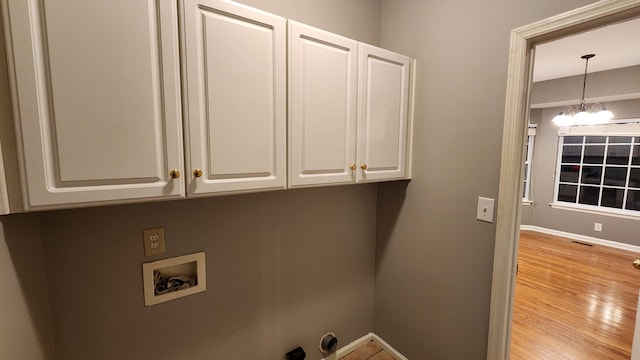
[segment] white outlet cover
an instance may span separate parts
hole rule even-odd
[[[495,200],[491,198],[479,197],[478,196],[477,216],[477,220],[484,221],[484,222],[493,223],[494,204]]]

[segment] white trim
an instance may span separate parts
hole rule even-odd
[[[526,142],[527,146],[527,151],[525,157],[524,165],[525,169],[525,176],[523,177],[524,185],[524,193],[523,202],[531,202],[531,189],[532,169],[534,149],[535,139],[535,132],[537,125],[532,126],[530,123]]]
[[[567,126],[558,128],[558,136],[587,136],[591,135],[600,136],[640,136],[640,125],[638,122],[640,119],[628,119],[624,123],[618,122],[614,122],[607,124],[583,126]]]
[[[2,151],[0,151],[0,215],[5,215],[10,213],[10,210],[8,190],[6,178],[4,161]],[[0,145],[0,149],[2,149],[1,143]]]
[[[406,179],[411,179],[413,171],[412,172],[413,162],[413,140],[415,109],[416,80],[417,76],[417,60],[413,59],[411,62],[410,71],[410,88],[408,112],[407,135],[406,142],[407,140],[406,168]]]
[[[622,210],[614,211],[618,209],[602,207],[591,206],[587,205],[568,203],[553,202],[549,204],[551,208],[563,210],[580,212],[604,216],[608,216],[612,217],[628,219],[633,220],[640,220],[640,212],[634,211],[638,213],[637,215],[629,213],[633,210]]]
[[[537,232],[563,237],[581,241],[592,244],[610,247],[631,252],[640,253],[640,246],[623,243],[589,236],[578,234],[540,227],[532,225],[521,225],[519,229],[524,230],[535,231]]]
[[[347,355],[368,342],[373,341],[388,353],[392,355],[397,360],[408,360],[406,357],[396,350],[384,340],[374,333],[371,332],[341,348],[334,353],[320,360],[336,360],[341,358]]]
[[[510,336],[513,311],[513,302],[522,198],[524,150],[524,143],[527,132],[527,115],[530,110],[530,94],[532,78],[533,50],[536,44],[556,39],[620,21],[636,17],[640,14],[640,0],[602,0],[568,12],[558,15],[512,30],[510,40],[501,159],[501,168],[499,188],[496,231],[487,346],[487,360],[508,360],[510,353]]]
[[[407,358],[395,349],[385,341],[374,333],[370,333],[371,337],[372,335],[372,340],[380,346],[388,353],[389,353],[393,356],[398,360],[408,360]]]

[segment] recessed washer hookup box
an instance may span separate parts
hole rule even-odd
[[[201,292],[206,291],[206,276],[205,253],[201,252],[192,254],[171,258],[156,261],[142,264],[143,270],[143,281],[145,306],[149,306]]]

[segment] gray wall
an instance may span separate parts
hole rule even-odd
[[[191,200],[46,212],[26,215],[11,215],[0,218],[0,270],[6,277],[0,290],[0,359],[53,360],[53,339],[56,359],[282,359],[285,352],[299,345],[303,346],[311,359],[319,359],[318,341],[326,331],[335,331],[342,346],[373,330],[373,300],[376,217],[376,185],[297,190]],[[380,2],[376,0],[325,1],[307,0],[245,0],[246,4],[374,44],[380,40]],[[144,307],[141,268],[142,262],[206,250],[208,283],[206,292],[151,307]],[[143,257],[142,229],[160,226],[165,228],[167,252],[164,256]],[[5,90],[0,95],[6,101]]]
[[[413,180],[405,187],[399,183],[380,184],[378,194],[378,235],[376,260],[375,315],[374,330],[411,359],[485,359],[486,352],[495,226],[475,220],[477,196],[496,197],[498,192],[500,157],[510,30],[517,27],[593,2],[589,0],[526,0],[450,1],[382,0],[382,45],[417,58],[418,62]]]
[[[379,1],[244,0],[247,4],[371,43],[380,39],[383,46],[418,58],[414,178],[410,183],[400,182],[377,186],[377,247],[373,244],[376,236],[376,185],[301,190],[194,200],[49,212],[38,215],[11,215],[1,219],[4,232],[0,252],[4,273],[22,275],[34,289],[20,292],[2,293],[2,316],[14,316],[4,307],[5,301],[32,315],[15,315],[16,322],[27,330],[2,325],[0,358],[5,358],[5,344],[12,348],[6,358],[51,359],[46,310],[50,306],[58,359],[142,358],[278,359],[292,346],[303,345],[315,360],[317,340],[324,331],[335,330],[344,344],[373,329],[411,359],[485,359],[495,226],[475,221],[477,196],[497,197],[509,33],[510,29],[592,2],[588,0],[460,1],[382,0],[382,12],[377,8]],[[141,229],[160,226],[166,229],[168,256],[206,250],[209,282],[207,292],[148,308],[143,307],[140,267],[147,258],[142,257]],[[39,236],[43,240],[48,294],[43,287],[42,261],[37,257]],[[34,241],[24,251],[10,250],[23,239]],[[382,36],[375,24],[382,18]],[[375,250],[375,309],[373,299]]]
[[[0,273],[4,277],[0,285],[0,359],[40,360],[53,358],[53,336],[51,326],[51,319],[45,281],[45,271],[41,241],[38,214],[23,214],[0,217]]]
[[[551,208],[549,204],[553,201],[555,175],[558,145],[557,127],[550,122],[562,108],[534,109],[530,122],[538,124],[535,140],[532,168],[531,195],[533,203],[522,207],[522,224],[531,225],[625,243],[635,245],[640,245],[640,240],[637,235],[640,231],[640,221],[616,217]],[[634,118],[640,117],[640,100],[625,100],[627,101],[606,102],[607,107],[614,113],[617,119]],[[601,232],[594,231],[594,222],[601,223],[603,227]],[[638,78],[634,78],[637,83]]]
[[[596,102],[601,101],[608,102],[612,100],[623,100],[640,98],[640,66],[633,66],[613,70],[589,73],[587,79],[587,85],[585,93],[585,100],[588,102]],[[582,75],[538,82],[532,84],[531,95],[531,108],[546,108],[560,106],[574,105],[579,103],[582,92],[584,76]]]
[[[239,0],[238,2],[294,20],[364,42],[374,45],[379,45],[380,39],[381,0],[259,0]]]
[[[371,331],[373,324],[373,300],[376,200],[375,186],[344,186],[325,189],[298,190],[169,202],[50,212],[41,214],[42,230],[56,349],[59,359],[281,359],[287,351],[299,345],[304,347],[312,360],[321,358],[318,346],[320,336],[329,331],[335,331],[342,346]],[[207,292],[150,307],[144,307],[142,287],[141,264],[146,261],[192,253],[206,251],[207,275]],[[164,226],[167,251],[166,255],[144,258],[141,236],[142,229]]]

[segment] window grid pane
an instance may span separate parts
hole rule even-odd
[[[582,136],[565,136],[563,140],[563,143],[566,144],[582,144],[584,141],[584,137]]]
[[[630,188],[635,188],[640,189],[640,167],[632,167],[630,173],[628,184],[629,189]]]
[[[588,205],[593,205],[597,206],[599,204],[600,188],[601,187],[581,186],[579,192],[580,194],[578,203]]]
[[[557,196],[556,201],[573,203],[606,208],[640,211],[640,137],[624,136],[564,136],[561,140],[558,169],[559,174],[556,191]]]
[[[640,145],[634,145],[633,148],[633,152],[631,162],[632,165],[640,165]]]
[[[585,143],[590,144],[602,144],[606,143],[606,137],[604,136],[586,136],[585,139]]]
[[[640,211],[640,190],[630,190],[629,189],[627,198],[625,204],[625,209]]]

